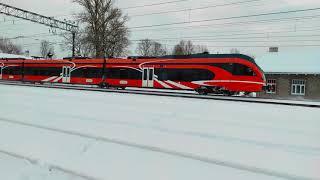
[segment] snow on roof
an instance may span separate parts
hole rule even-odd
[[[28,57],[21,55],[10,54],[4,53],[0,53],[0,59],[5,58],[19,58],[30,59],[30,57]]]
[[[257,64],[267,73],[291,74],[320,74],[320,52],[314,51],[303,51],[299,52],[279,52],[269,53],[255,59]]]

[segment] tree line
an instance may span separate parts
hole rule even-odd
[[[19,55],[22,54],[22,47],[14,43],[10,40],[2,37],[0,37],[0,53],[17,54]]]
[[[164,45],[156,41],[148,39],[142,39],[138,44],[136,49],[136,53],[141,56],[147,56],[152,57],[156,56],[173,55],[188,55],[208,52],[208,48],[206,46],[200,45],[194,45],[192,41],[188,40],[189,41],[182,40],[170,50]]]

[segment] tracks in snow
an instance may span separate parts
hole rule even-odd
[[[46,164],[48,167],[48,171],[50,170],[54,170],[58,171],[75,176],[81,178],[88,180],[103,180],[81,173],[82,172],[77,172],[61,166],[50,164]],[[17,159],[25,160],[31,163],[32,164],[38,165],[41,164],[39,159],[34,158],[29,156],[25,156],[20,154],[15,153],[3,150],[0,149],[0,153]]]
[[[313,180],[306,177],[302,177],[291,174],[280,172],[270,170],[257,167],[248,166],[246,165],[229,162],[218,159],[210,158],[190,153],[186,153],[162,148],[154,146],[150,146],[116,139],[99,136],[92,134],[87,134],[75,131],[61,129],[55,128],[23,122],[7,119],[0,119],[0,121],[11,124],[30,128],[34,128],[63,134],[71,136],[75,136],[91,140],[107,143],[111,143],[124,146],[136,148],[144,150],[158,152],[177,157],[185,158],[203,162],[211,164],[235,169],[253,173],[266,175],[268,176],[281,178],[295,180]],[[100,180],[98,179],[82,173],[73,171],[61,166],[48,164],[50,168],[54,169],[86,179],[91,180]],[[40,161],[39,160],[10,152],[5,151],[0,149],[0,153],[2,153],[14,157],[22,159],[26,159],[32,163],[36,163]]]

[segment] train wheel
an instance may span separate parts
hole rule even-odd
[[[107,90],[110,86],[105,82],[103,82],[99,84],[98,87],[101,88],[107,88]]]
[[[229,91],[227,92],[226,93],[227,96],[232,96],[236,95],[236,92],[231,91]]]
[[[201,87],[197,89],[196,92],[197,92],[201,95],[207,95],[208,93],[207,89],[203,87]]]

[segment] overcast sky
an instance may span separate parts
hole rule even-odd
[[[131,7],[171,1],[171,0],[152,1],[148,0],[116,0],[115,5],[121,8],[130,18],[128,25],[131,29],[130,37],[131,41],[145,38],[158,39],[161,43],[166,44],[168,49],[182,39],[190,39],[194,41],[194,44],[207,45],[211,53],[229,53],[231,48],[237,48],[242,53],[250,55],[259,56],[266,52],[269,46],[279,46],[281,51],[293,51],[320,48],[309,45],[320,45],[320,26],[319,22],[320,18],[320,10],[287,14],[224,20],[212,20],[215,19],[236,16],[240,16],[273,12],[303,9],[320,7],[320,0],[260,0],[234,5],[223,5],[235,2],[242,2],[248,0],[188,0],[167,4],[126,9],[127,7]],[[38,35],[28,38],[22,38],[14,40],[17,43],[21,44],[25,50],[29,50],[32,55],[39,55],[39,45],[41,40],[48,40],[53,43],[58,43],[63,42],[60,37],[51,35],[48,27],[2,15],[0,15],[0,35],[11,38],[19,36],[23,36]],[[74,14],[81,11],[81,7],[69,0],[1,0],[1,2],[17,7],[60,19],[72,20]],[[179,25],[163,26],[147,28],[131,28],[133,27],[145,26],[181,22],[189,22],[198,21],[211,19],[211,21],[200,22],[196,23],[187,23]],[[70,51],[62,51],[61,46],[58,44],[55,47],[58,57],[70,55]],[[202,8],[202,9],[163,14],[149,15],[145,14],[188,9],[193,9],[195,8]],[[133,41],[130,48],[132,56],[134,55],[136,42]],[[286,18],[281,21],[273,19]],[[266,22],[261,22],[261,20],[270,20]],[[295,20],[292,17],[300,17]],[[209,7],[204,9],[201,7]]]

